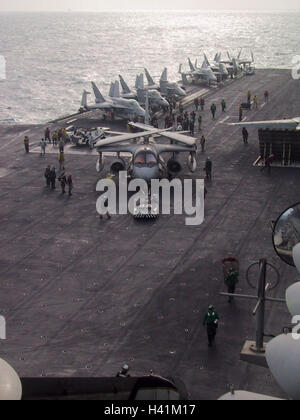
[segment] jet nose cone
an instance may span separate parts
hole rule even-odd
[[[183,89],[179,88],[177,92],[178,95],[184,97],[182,96],[186,96],[186,93]]]
[[[143,108],[139,108],[138,115],[140,117],[145,117],[146,116],[146,112]]]

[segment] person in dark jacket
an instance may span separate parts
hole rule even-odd
[[[225,99],[223,99],[221,103],[222,111],[223,112],[227,111],[226,110],[227,105]]]
[[[72,175],[70,174],[67,179],[67,183],[69,191],[68,192],[69,196],[72,196],[73,184],[73,182]]]
[[[248,144],[248,140],[249,134],[246,128],[247,127],[243,127],[242,132],[244,144]]]
[[[209,347],[212,347],[213,342],[215,341],[215,337],[216,337],[219,319],[219,316],[213,305],[210,305],[207,312],[205,314],[203,321],[203,326],[206,326],[207,328],[208,343]]]
[[[50,187],[51,183],[50,174],[51,170],[50,165],[46,168],[44,175],[46,180],[46,186],[49,187]]]
[[[49,175],[50,177],[51,188],[54,190],[56,187],[56,171],[54,166],[51,170]]]
[[[30,142],[28,136],[25,136],[24,140],[24,144],[26,153],[29,153]]]
[[[212,177],[212,162],[209,157],[206,161],[204,171],[205,169],[206,174],[206,178],[209,179],[213,178]]]
[[[62,172],[58,179],[61,185],[62,193],[63,194],[65,194],[65,188],[67,184],[67,180],[66,177],[65,172]]]
[[[213,103],[211,106],[211,111],[213,119],[215,119],[215,116],[217,108],[215,104]]]
[[[202,135],[200,141],[201,149],[203,154],[205,152],[205,148],[206,140],[204,135]]]
[[[232,268],[230,268],[230,269],[226,274],[225,279],[225,283],[227,286],[229,295],[230,294],[234,294],[235,292],[236,286],[238,282],[238,279],[239,273]],[[231,296],[229,296],[229,303],[231,303],[233,299],[233,297]]]
[[[45,131],[45,141],[48,141],[49,144],[51,144],[51,133],[49,127],[47,127]]]

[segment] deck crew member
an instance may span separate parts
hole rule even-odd
[[[68,192],[69,196],[72,196],[73,184],[73,182],[72,175],[70,174],[67,179],[67,183],[69,191]]]
[[[212,162],[209,157],[206,161],[204,171],[205,169],[206,174],[206,178],[211,180],[212,176]]]
[[[248,144],[248,140],[249,134],[246,128],[247,127],[243,127],[242,132],[244,144]]]
[[[201,131],[202,123],[202,117],[200,114],[198,117],[198,121],[199,131]]]
[[[50,172],[49,175],[51,184],[51,188],[54,190],[56,187],[56,172],[55,167],[53,167]]]
[[[46,150],[47,144],[45,140],[46,139],[41,139],[40,143],[41,151],[41,156],[45,155],[46,154]]]
[[[236,271],[231,267],[229,271],[226,274],[225,279],[225,283],[227,286],[229,295],[230,294],[234,294],[235,292],[236,286],[238,282],[238,279],[239,273]],[[231,297],[230,295],[228,300],[230,304],[231,303],[233,299],[232,295]]]
[[[44,175],[46,180],[46,186],[49,187],[50,187],[51,183],[50,174],[51,170],[50,165],[46,168]]]
[[[219,318],[219,316],[213,305],[210,305],[204,317],[203,324],[203,325],[207,327],[208,344],[210,348],[212,345],[215,340],[216,335],[218,326]]]
[[[259,103],[258,97],[256,94],[253,99],[253,103],[254,103],[256,111],[258,108],[258,101]]]
[[[211,111],[213,118],[214,119],[215,119],[216,109],[217,111],[216,105],[213,103],[211,106]]]
[[[50,137],[51,135],[49,127],[47,127],[45,131],[45,140],[49,142],[50,145],[51,143],[51,139]]]
[[[204,135],[202,135],[200,141],[201,149],[203,154],[205,151],[205,146],[206,140]]]
[[[24,140],[24,144],[26,153],[29,153],[29,140],[28,136],[25,136]]]
[[[225,99],[223,99],[221,103],[222,108],[222,112],[225,112],[226,111],[226,107],[227,107]]]
[[[126,364],[125,363],[122,367],[121,371],[119,373],[118,371],[117,377],[123,378],[127,378],[130,377],[129,370],[129,366]]]

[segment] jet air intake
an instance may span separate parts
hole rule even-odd
[[[173,174],[181,172],[182,168],[181,164],[175,159],[173,158],[167,162],[167,167],[170,173],[174,173]]]
[[[126,168],[126,164],[124,160],[120,158],[119,158],[113,162],[110,169],[111,173],[115,174],[113,175],[118,175],[119,173],[120,172],[125,170]]]

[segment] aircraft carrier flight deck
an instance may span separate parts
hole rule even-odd
[[[195,137],[206,136],[206,151],[202,154],[200,146],[197,154],[198,168],[195,174],[189,174],[185,158],[181,159],[184,166],[182,177],[204,178],[203,167],[208,156],[213,162],[212,182],[206,182],[205,222],[197,227],[185,226],[185,215],[160,215],[156,221],[137,221],[130,215],[114,215],[110,220],[100,219],[96,211],[96,182],[109,173],[109,157],[102,175],[95,171],[97,157],[87,149],[73,152],[66,148],[65,170],[73,176],[74,188],[72,197],[61,195],[59,183],[55,192],[46,188],[44,174],[47,164],[58,168],[57,149],[47,148],[46,157],[40,157],[38,145],[47,125],[0,126],[0,277],[1,281],[0,314],[7,320],[7,339],[0,341],[1,356],[23,377],[60,376],[97,377],[114,376],[125,361],[131,366],[131,375],[142,376],[151,370],[158,375],[179,377],[185,384],[191,399],[216,399],[229,391],[229,387],[286,398],[268,370],[240,361],[240,352],[246,339],[255,339],[255,319],[252,315],[253,301],[237,299],[231,304],[219,293],[225,291],[221,260],[231,254],[240,261],[240,278],[237,293],[254,294],[244,277],[248,266],[264,257],[279,269],[281,277],[280,286],[269,294],[274,297],[284,298],[285,291],[297,278],[297,270],[284,264],[274,252],[271,223],[288,207],[299,201],[300,180],[298,168],[274,167],[269,175],[253,165],[259,154],[258,129],[249,129],[249,145],[244,145],[240,128],[228,126],[226,122],[238,122],[240,104],[247,101],[248,90],[260,97],[259,108],[243,112],[247,122],[298,116],[300,107],[299,81],[293,79],[289,70],[257,70],[255,75],[243,77],[203,92],[206,102],[201,133],[196,130]],[[286,306],[278,303],[267,303],[266,333],[274,336],[281,333],[283,327],[291,322]],[[117,131],[127,131],[119,121],[103,123],[95,113],[91,121],[88,114],[70,117],[48,124],[51,130],[76,123],[82,126],[108,126]],[[215,348],[208,348],[206,333],[202,323],[204,314],[210,304],[214,305],[220,316],[220,324]],[[218,106],[216,120],[212,120],[209,108],[213,101]],[[23,139],[26,134],[31,140],[30,154],[25,153]],[[184,105],[189,112],[193,109],[193,97]],[[223,97],[227,103],[226,113],[222,113],[220,104]],[[266,89],[270,94],[269,102],[264,105],[263,94]],[[195,96],[206,87],[197,87],[190,93]]]

